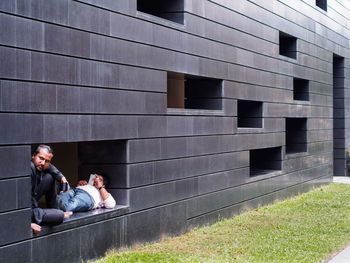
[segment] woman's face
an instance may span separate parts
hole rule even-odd
[[[103,184],[103,177],[100,175],[96,175],[96,177],[94,179],[94,186],[102,186]]]

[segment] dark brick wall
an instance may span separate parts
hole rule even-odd
[[[349,22],[348,1],[328,1],[327,11],[317,7],[313,1],[184,0],[184,23],[177,23],[137,11],[137,0],[122,1],[106,0],[1,0],[0,8],[0,200],[7,200],[0,203],[0,258],[8,262],[75,262],[100,256],[109,248],[130,245],[139,242],[156,240],[163,236],[180,234],[192,227],[216,221],[220,218],[232,216],[244,210],[307,191],[313,187],[331,182],[334,170],[338,176],[346,173],[345,158],[350,136],[346,129],[349,125],[349,29],[344,26]],[[74,143],[77,148],[77,161],[67,160],[80,173],[75,177],[86,178],[90,173],[99,171],[109,178],[109,189],[119,204],[128,206],[125,211],[82,221],[45,229],[40,236],[33,236],[29,228],[30,218],[30,192],[29,163],[32,145],[40,143],[59,144],[61,153],[65,143]],[[167,72],[214,79],[222,81],[222,110],[167,109]],[[276,148],[281,149],[281,171],[250,177],[250,150]],[[286,118],[303,118],[306,123],[306,151],[286,155]],[[262,102],[262,126],[257,128],[237,128],[237,100]],[[281,32],[297,39],[297,59],[280,55],[279,37]],[[293,82],[294,78],[308,80],[308,100],[293,100]],[[333,56],[344,58],[342,84],[333,73]],[[337,158],[333,168],[333,147]]]

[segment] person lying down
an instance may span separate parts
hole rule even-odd
[[[58,203],[59,208],[64,211],[79,212],[87,211],[103,207],[108,208],[112,208],[116,206],[116,202],[112,195],[107,191],[104,184],[104,180],[103,176],[96,174],[90,175],[89,183],[85,180],[80,180],[78,183],[76,188],[72,188],[65,192],[61,192],[57,197]]]

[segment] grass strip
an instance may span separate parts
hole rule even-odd
[[[224,220],[210,226],[194,229],[179,237],[167,238],[158,243],[139,245],[127,250],[110,251],[107,256],[95,262],[103,263],[122,262],[164,262],[168,263],[177,262],[289,262],[321,262],[343,248],[350,240],[350,185],[334,183],[287,200],[277,202],[273,204],[243,213],[230,219]]]

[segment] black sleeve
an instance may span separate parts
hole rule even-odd
[[[47,170],[44,172],[50,173],[53,177],[55,180],[60,181],[63,176],[63,175],[54,165],[50,164],[49,165],[49,166]]]

